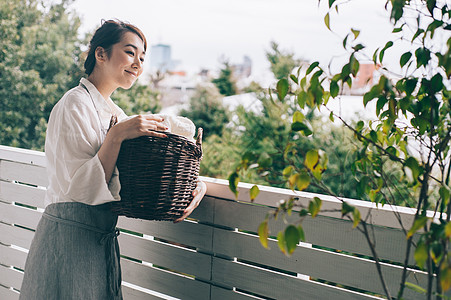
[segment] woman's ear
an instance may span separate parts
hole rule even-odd
[[[99,46],[100,47],[97,47],[95,51],[95,55],[96,61],[102,62],[107,60],[107,54],[104,48]]]

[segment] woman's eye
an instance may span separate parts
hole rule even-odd
[[[141,63],[144,63],[144,58],[140,58]]]
[[[134,56],[134,53],[131,51],[126,51],[126,53],[132,56]]]

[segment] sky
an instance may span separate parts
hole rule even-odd
[[[269,66],[264,51],[269,50],[271,41],[276,41],[281,49],[294,53],[296,58],[302,58],[311,62],[318,61],[326,67],[332,59],[332,66],[342,64],[346,56],[341,42],[351,28],[361,30],[359,41],[366,46],[370,57],[375,49],[388,41],[392,28],[389,22],[388,13],[384,10],[385,0],[352,0],[340,7],[338,15],[334,10],[330,16],[330,23],[334,33],[328,30],[324,24],[324,16],[327,12],[327,0],[322,0],[319,6],[317,0],[140,0],[75,0],[72,6],[81,18],[82,22],[80,33],[91,32],[100,25],[102,19],[115,18],[129,22],[139,27],[145,34],[150,45],[161,43],[172,45],[172,59],[182,61],[178,69],[196,73],[202,68],[219,70],[221,58],[226,58],[233,64],[242,62],[245,55],[249,56],[253,63],[253,75],[257,80],[266,76],[269,71]],[[150,64],[151,54],[146,58],[146,64]],[[390,62],[390,54],[386,53],[386,59]]]

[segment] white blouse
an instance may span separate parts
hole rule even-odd
[[[105,138],[112,115],[116,114],[119,122],[127,117],[123,111],[110,99],[105,100],[93,84],[83,77],[80,81],[80,85],[68,91],[58,102],[54,107],[50,115],[46,136],[45,151],[47,162],[47,172],[49,179],[49,185],[46,192],[45,201],[45,207],[51,203],[66,202],[80,202],[91,205],[96,205],[120,200],[119,192],[120,186],[117,167],[115,169],[108,185],[105,181],[105,174],[97,153]]]

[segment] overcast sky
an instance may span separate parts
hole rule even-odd
[[[332,57],[338,62],[345,52],[341,44],[344,37],[352,28],[361,30],[360,41],[367,46],[371,55],[376,47],[383,46],[388,39],[391,28],[388,18],[388,13],[384,10],[385,0],[353,0],[340,7],[339,14],[332,13],[330,24],[337,34],[329,32],[324,24],[324,16],[327,11],[327,0],[322,0],[320,7],[317,0],[159,0],[75,0],[73,7],[82,19],[81,33],[92,31],[100,25],[101,19],[116,18],[130,22],[142,29],[151,45],[162,43],[172,45],[172,58],[182,62],[181,69],[191,72],[205,68],[216,69],[220,67],[219,58],[223,56],[229,59],[231,63],[241,63],[245,54],[253,60],[253,72],[256,77],[268,70],[269,65],[265,57],[265,50],[269,49],[270,40],[278,42],[281,49],[289,50],[299,57],[312,61],[318,60],[326,66]],[[387,61],[391,56],[386,53]]]

